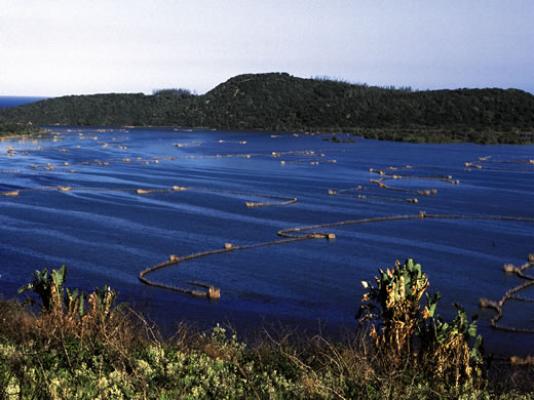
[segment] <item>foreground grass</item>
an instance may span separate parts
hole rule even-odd
[[[400,354],[408,343],[406,334],[401,342],[395,340],[400,331],[395,331],[395,336],[387,336],[387,331],[396,328],[392,325],[370,335],[366,329],[344,341],[330,342],[318,336],[308,338],[263,334],[253,343],[242,343],[233,332],[218,325],[208,332],[196,332],[181,325],[172,338],[162,338],[154,327],[132,310],[123,305],[115,306],[115,293],[107,287],[84,296],[77,292],[63,289],[64,269],[50,273],[41,270],[27,287],[37,293],[41,299],[41,310],[37,314],[17,301],[0,301],[0,399],[303,399],[412,399],[443,398],[534,399],[531,369],[485,363],[483,375],[468,372],[455,380],[447,371],[455,364],[474,372],[481,365],[456,361],[450,347],[443,347],[444,340],[434,351],[444,358],[443,348],[449,349],[447,364],[438,365],[436,356],[429,362],[418,353],[417,359]],[[379,300],[380,286],[369,294]],[[416,295],[423,294],[426,285],[423,280]],[[383,344],[394,346],[396,350],[384,351]],[[455,345],[468,343],[459,340],[462,336],[455,336]],[[405,318],[409,311],[400,316],[396,307],[396,318]],[[397,275],[385,276],[391,281]],[[419,312],[413,306],[410,312]]]

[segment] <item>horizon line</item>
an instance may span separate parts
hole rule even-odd
[[[74,96],[106,95],[111,94],[143,94],[148,96],[153,95],[155,91],[163,90],[182,89],[189,90],[194,96],[201,96],[209,92],[219,85],[231,79],[245,75],[258,75],[281,74],[286,74],[292,77],[303,79],[334,81],[354,85],[383,88],[385,89],[389,88],[401,90],[404,89],[409,89],[414,92],[437,91],[443,90],[484,89],[517,90],[525,92],[534,95],[534,88],[530,89],[517,87],[487,86],[447,86],[432,88],[419,88],[411,85],[373,84],[365,82],[353,81],[347,79],[334,76],[322,75],[315,75],[306,77],[295,75],[285,72],[274,72],[250,73],[246,72],[232,76],[221,82],[216,84],[211,88],[202,93],[198,93],[195,89],[190,89],[186,87],[173,86],[159,87],[154,87],[150,92],[144,91],[115,91],[105,92],[101,91],[73,93],[67,93],[55,95],[38,95],[34,94],[30,95],[6,94],[0,93],[0,97],[25,98],[32,98],[47,99]]]

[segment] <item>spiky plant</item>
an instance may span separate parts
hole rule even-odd
[[[64,287],[67,274],[66,266],[56,269],[52,269],[50,272],[46,269],[35,271],[32,281],[19,289],[19,294],[28,291],[33,291],[40,297],[43,314],[43,318],[47,314],[65,328],[79,326],[83,331],[87,331],[87,327],[101,327],[108,323],[113,314],[116,296],[116,292],[106,285],[101,289],[96,289],[86,296],[77,289],[71,290]],[[87,299],[88,307],[86,307],[86,300]]]
[[[389,352],[393,351],[399,356],[406,353],[410,353],[412,348],[412,338],[417,328],[417,323],[422,317],[419,303],[429,284],[427,276],[422,271],[422,267],[412,259],[408,259],[403,265],[397,261],[394,267],[379,271],[379,276],[375,277],[376,287],[371,287],[367,282],[363,285],[370,288],[369,292],[363,296],[364,304],[361,314],[363,318],[371,321],[371,335],[377,348]]]
[[[43,310],[48,312],[53,311],[61,311],[63,306],[63,287],[66,277],[66,267],[64,266],[58,269],[52,269],[50,273],[46,268],[40,271],[36,270],[34,273],[32,281],[22,287],[18,291],[19,294],[29,291],[33,291],[40,297]]]
[[[458,315],[450,322],[446,322],[437,313],[437,307],[440,297],[439,293],[432,295],[426,295],[426,303],[423,307],[420,302],[429,286],[429,281],[421,266],[412,259],[408,259],[402,264],[397,261],[394,267],[379,271],[379,276],[375,277],[376,286],[372,286],[367,282],[362,282],[363,286],[370,289],[363,297],[363,302],[359,315],[360,321],[367,321],[370,325],[370,336],[377,352],[383,356],[391,367],[408,364],[421,366],[436,378],[459,385],[465,383],[473,383],[483,376],[482,338],[477,333],[476,319],[469,320],[463,308],[456,306]]]
[[[451,322],[447,322],[433,312],[429,313],[417,332],[420,343],[419,357],[422,364],[432,371],[432,374],[446,381],[452,381],[456,385],[466,382],[479,382],[484,373],[483,344],[482,338],[478,333],[476,317],[469,319],[464,309],[460,305],[456,305],[456,316]],[[437,297],[433,303],[435,311],[437,304]]]

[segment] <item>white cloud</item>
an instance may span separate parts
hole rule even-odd
[[[235,74],[249,72],[285,71],[301,76],[326,75],[375,84],[411,85],[416,87],[501,86],[516,86],[534,90],[534,32],[531,22],[534,18],[534,3],[525,0],[487,1],[438,0],[430,2],[421,0],[403,1],[302,0],[289,2],[280,0],[193,0],[189,1],[153,0],[0,0],[0,94],[23,95],[50,95],[120,91],[150,91],[154,87],[181,86],[202,92]]]

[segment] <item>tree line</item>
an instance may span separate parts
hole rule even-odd
[[[379,87],[322,78],[302,79],[283,73],[238,75],[202,95],[197,95],[186,89],[164,89],[155,91],[151,94],[104,94],[60,97],[1,111],[0,123],[48,125],[54,124],[86,126],[107,125],[206,127],[220,129],[238,129],[247,130],[351,132],[368,137],[382,139],[437,142],[444,141],[467,141],[487,143],[525,143],[534,141],[534,96],[518,89],[469,89],[417,91],[405,88]]]

